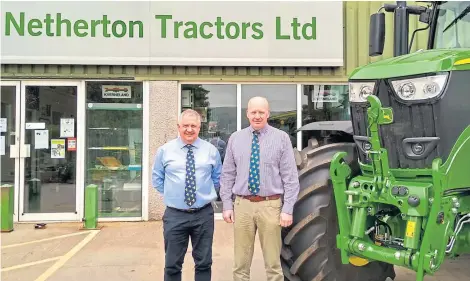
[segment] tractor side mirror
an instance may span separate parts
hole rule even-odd
[[[371,15],[370,19],[369,42],[369,56],[373,56],[382,55],[384,47],[385,37],[385,13],[375,13]]]

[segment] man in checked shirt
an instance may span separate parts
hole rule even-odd
[[[264,259],[266,273],[268,281],[284,281],[280,260],[280,254],[282,245],[281,234],[281,228],[290,226],[293,220],[292,216],[293,208],[298,196],[299,190],[298,174],[293,151],[289,137],[286,133],[267,124],[269,116],[269,105],[267,99],[260,97],[254,97],[248,102],[247,115],[251,126],[232,134],[228,141],[222,172],[220,194],[223,204],[223,217],[226,222],[234,224],[234,258],[233,281],[249,281],[256,232],[258,232]]]

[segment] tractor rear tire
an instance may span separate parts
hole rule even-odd
[[[396,274],[393,265],[381,262],[371,262],[364,266],[355,266],[351,264],[341,264],[340,252],[336,247],[336,236],[339,232],[337,218],[337,212],[332,183],[329,172],[330,164],[333,157],[337,152],[344,151],[348,153],[345,160],[351,167],[353,176],[359,174],[357,151],[354,143],[335,143],[319,146],[315,139],[311,139],[308,146],[300,152],[294,148],[299,173],[300,189],[298,199],[294,207],[293,224],[288,228],[282,230],[283,246],[281,253],[281,261],[286,281],[384,281],[388,278],[395,279]]]

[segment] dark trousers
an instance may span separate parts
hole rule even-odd
[[[212,248],[214,228],[214,209],[210,203],[209,206],[194,213],[188,213],[169,208],[166,208],[163,218],[163,223],[165,254],[165,262],[164,281],[182,281],[181,272],[190,237],[192,244],[192,254],[195,265],[195,281],[211,281],[212,252]]]

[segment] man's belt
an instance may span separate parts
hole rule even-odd
[[[280,194],[276,194],[276,195],[267,196],[249,195],[241,195],[240,197],[244,199],[246,199],[252,202],[258,202],[272,200],[276,200],[280,198],[281,196]]]
[[[178,211],[188,213],[194,213],[202,210],[212,205],[210,204],[212,203],[209,203],[199,208],[182,209],[175,208],[173,207],[169,207],[168,205],[168,208]]]

